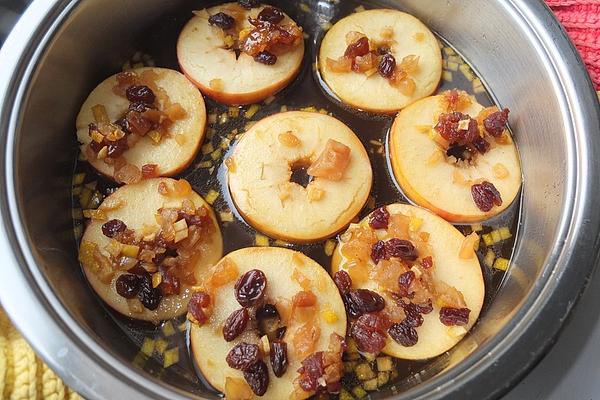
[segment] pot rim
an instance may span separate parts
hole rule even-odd
[[[600,110],[591,81],[575,48],[550,11],[541,0],[508,0],[505,5],[515,14],[538,50],[545,55],[544,61],[553,74],[553,82],[566,122],[565,131],[568,147],[567,198],[573,199],[563,211],[553,247],[546,260],[537,285],[533,287],[520,309],[497,335],[482,345],[456,366],[394,397],[398,399],[470,398],[479,391],[489,398],[497,397],[507,391],[532,368],[554,342],[559,331],[587,283],[598,258],[600,225],[600,216],[590,199],[600,188]],[[187,398],[190,394],[158,382],[143,371],[135,369],[95,341],[79,326],[54,294],[37,265],[21,221],[21,212],[15,189],[17,174],[12,144],[20,126],[20,109],[30,89],[29,82],[48,43],[79,4],[81,0],[35,0],[18,23],[0,51],[0,63],[7,71],[0,76],[0,177],[0,213],[5,226],[0,231],[0,252],[5,255],[4,279],[0,280],[0,301],[15,324],[40,355],[73,389],[90,398],[112,398],[116,392],[123,397],[143,397],[164,399]]]

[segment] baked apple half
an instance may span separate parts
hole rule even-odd
[[[404,204],[392,204],[376,210],[357,224],[353,224],[340,238],[332,260],[334,279],[344,298],[348,314],[352,322],[351,334],[361,351],[369,353],[382,352],[401,359],[419,360],[431,358],[446,352],[462,339],[477,320],[483,303],[485,289],[481,268],[473,247],[478,238],[476,234],[465,237],[449,223],[427,210]]]
[[[191,287],[197,284],[201,278],[222,256],[222,238],[216,218],[211,208],[191,187],[187,181],[167,178],[156,178],[121,187],[105,199],[93,216],[82,237],[79,252],[79,259],[89,283],[99,296],[113,309],[126,316],[136,319],[157,323],[185,313],[191,293]]]
[[[318,263],[298,252],[281,248],[245,248],[226,255],[205,277],[189,303],[188,318],[191,322],[190,341],[195,361],[203,375],[212,386],[224,393],[227,399],[251,399],[260,396],[266,399],[304,399],[316,393],[339,390],[343,369],[342,357],[346,327],[344,304],[332,279]]]
[[[177,45],[177,54],[180,66],[185,75],[206,95],[224,104],[247,104],[259,102],[274,94],[287,86],[300,71],[304,53],[304,41],[302,29],[288,16],[275,6],[262,6],[246,8],[237,3],[228,3],[194,12],[195,16],[187,23],[180,34]]]
[[[391,163],[396,180],[407,197],[419,205],[429,209],[451,222],[478,222],[491,218],[506,209],[515,199],[520,189],[522,178],[519,158],[517,150],[507,126],[509,109],[500,110],[495,107],[484,108],[471,96],[464,92],[454,90],[419,101],[402,111],[395,120],[391,130],[389,144]]]
[[[328,86],[344,103],[363,110],[384,113],[394,113],[417,100],[432,94],[438,86],[442,71],[442,58],[438,41],[431,31],[415,17],[397,10],[383,9],[376,9],[355,13],[340,20],[327,32],[321,44],[319,56],[319,67],[322,78]]]
[[[194,158],[204,137],[204,131],[206,123],[206,111],[204,101],[199,91],[180,72],[162,68],[140,68],[110,76],[94,89],[83,104],[76,120],[77,135],[81,150],[90,164],[100,173],[120,183],[134,183],[146,178],[175,175],[187,167]]]

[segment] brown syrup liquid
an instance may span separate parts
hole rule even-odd
[[[275,96],[273,102],[261,104],[258,112],[249,120],[243,116],[250,106],[239,107],[240,117],[220,119],[230,108],[206,98],[207,114],[217,114],[217,122],[209,125],[204,144],[212,143],[213,149],[219,149],[224,138],[230,140],[230,145],[222,147],[222,153],[204,154],[200,152],[192,164],[179,177],[187,179],[198,193],[205,197],[211,190],[220,193],[213,206],[216,213],[233,214],[233,222],[219,222],[224,241],[224,255],[238,249],[255,245],[257,231],[247,224],[237,212],[228,191],[224,161],[235,146],[236,135],[243,133],[246,124],[279,112],[285,107],[290,110],[312,107],[325,110],[331,115],[347,124],[360,138],[369,154],[373,171],[372,198],[357,217],[362,218],[378,206],[398,202],[409,203],[394,180],[387,158],[387,140],[393,117],[361,112],[347,107],[335,98],[320,79],[316,66],[319,44],[325,32],[326,20],[332,23],[355,11],[356,7],[379,8],[376,3],[347,0],[340,1],[310,0],[310,13],[304,3],[287,0],[271,3],[281,8],[301,26],[307,34],[303,68],[292,84]],[[146,338],[166,341],[168,349],[179,347],[179,363],[163,369],[163,356],[155,352],[151,357],[132,356],[133,363],[138,367],[170,384],[198,395],[214,397],[220,395],[211,388],[197,371],[188,348],[186,333],[178,328],[186,320],[183,316],[170,321],[176,333],[168,335],[163,331],[164,324],[158,327],[128,319],[106,307],[108,314],[123,331],[124,339],[131,342],[132,354],[136,354]],[[192,15],[191,11],[198,8],[198,4],[189,3],[182,6],[177,13],[163,16],[140,37],[138,49],[151,56],[157,66],[179,70],[176,55],[176,43],[179,32]],[[497,257],[511,258],[520,217],[520,195],[511,206],[500,215],[483,223],[483,230],[480,234],[489,232],[499,227],[508,227],[513,236],[509,239],[489,247],[481,246],[477,253],[481,263],[486,289],[483,316],[502,283],[504,272],[484,266],[483,258],[490,247]],[[444,364],[445,354],[431,360],[417,362],[396,360],[397,377],[391,380],[383,389],[390,387],[393,392],[412,385],[436,373]],[[451,89],[461,89],[475,95],[479,103],[485,106],[493,105],[491,94],[482,89],[475,93],[472,81],[453,64],[461,57],[444,48],[445,71],[452,72],[452,81],[442,80],[436,93]],[[325,252],[325,242],[303,245],[283,244],[270,239],[270,246],[279,245],[303,252],[329,270],[331,259]],[[75,173],[86,172],[85,182],[97,181],[97,191],[106,196],[118,186],[94,172],[86,162],[77,162]],[[348,390],[359,383],[351,373],[342,380]],[[471,232],[470,225],[455,225],[464,235]],[[85,222],[75,217],[76,231],[79,235]],[[80,208],[78,197],[73,195],[74,208]],[[441,46],[451,46],[440,38]]]

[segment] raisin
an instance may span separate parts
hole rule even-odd
[[[126,224],[122,221],[118,219],[112,219],[102,225],[102,231],[104,235],[110,238],[114,238],[117,234],[126,230],[127,228]]]
[[[192,294],[192,295],[188,304],[188,311],[198,323],[203,324],[208,320],[208,316],[206,314],[203,309],[209,306],[211,301],[210,299],[210,295],[204,292],[196,292]]]
[[[386,257],[396,257],[401,259],[404,261],[415,261],[418,257],[417,251],[413,244],[409,241],[395,238],[393,238],[385,242],[385,251]]]
[[[119,119],[114,123],[126,134],[130,134],[131,132],[128,120],[124,117]]]
[[[247,308],[243,308],[233,312],[226,320],[223,326],[223,336],[226,341],[229,342],[233,340],[241,334],[245,329],[249,320],[249,316]]]
[[[352,284],[352,280],[350,276],[347,272],[343,270],[339,270],[339,271],[335,273],[333,279],[340,293],[343,294],[347,293],[351,288]]]
[[[415,273],[412,271],[408,271],[403,273],[399,276],[398,282],[399,284],[399,290],[398,294],[402,297],[408,297],[413,294],[413,292],[409,292],[410,287],[412,283],[415,278]]]
[[[255,8],[260,6],[260,0],[238,0],[238,4],[244,8],[247,9]]]
[[[131,111],[139,113],[141,113],[145,112],[148,108],[149,104],[147,104],[143,102],[133,102],[129,104],[129,106],[128,110]]]
[[[257,320],[258,319],[265,319],[279,317],[279,314],[276,307],[272,304],[265,304],[265,305],[258,309],[256,313]]]
[[[415,345],[418,341],[418,335],[415,329],[407,324],[403,322],[392,325],[388,331],[391,338],[401,345],[405,347],[410,347]]]
[[[468,324],[469,320],[470,309],[466,308],[462,308],[442,307],[439,314],[439,318],[442,323],[447,326],[463,326]]]
[[[325,369],[323,358],[323,352],[317,352],[312,354],[302,361],[302,367],[297,371],[300,373],[299,384],[304,391],[311,392],[316,390],[319,384],[317,380],[323,376]]]
[[[277,377],[283,376],[287,369],[288,364],[287,349],[287,343],[280,341],[273,341],[270,346],[270,360],[274,375]]]
[[[384,242],[380,240],[379,239],[372,247],[371,254],[371,258],[376,265],[380,260],[385,259],[387,259],[386,254],[386,246]]]
[[[355,290],[351,290],[344,295],[347,311],[350,316],[356,318],[364,314],[380,311],[385,307],[385,299],[376,293],[367,289],[357,289]]]
[[[132,274],[123,274],[116,280],[115,284],[116,290],[119,295],[125,298],[130,299],[134,298],[140,290],[141,282],[139,276]]]
[[[275,333],[275,337],[280,340],[284,337],[288,327],[284,326],[276,329]]]
[[[385,78],[390,78],[394,73],[396,69],[396,61],[393,55],[386,53],[382,57],[378,67],[378,71],[381,76]]]
[[[210,25],[214,25],[224,30],[232,29],[235,25],[235,19],[229,15],[220,11],[219,13],[213,15],[209,17],[208,21]]]
[[[129,87],[126,91],[126,96],[129,101],[133,103],[140,102],[146,104],[153,104],[156,98],[154,93],[148,86],[142,85],[137,86],[133,86]]]
[[[158,307],[162,298],[162,292],[157,288],[152,288],[152,280],[149,273],[144,274],[146,275],[140,275],[141,277],[140,291],[138,293],[138,297],[141,302],[143,306],[149,310],[156,310]]]
[[[370,47],[368,38],[363,36],[355,42],[350,44],[345,51],[344,56],[349,57],[353,59],[358,56],[363,56],[370,52]]]
[[[480,154],[484,154],[489,150],[490,146],[489,142],[488,142],[484,139],[480,137],[478,137],[473,141],[472,145]]]
[[[111,158],[117,158],[121,156],[125,151],[129,149],[129,146],[126,137],[124,137],[116,141],[110,142],[108,144],[107,152],[107,156]]]
[[[268,22],[273,24],[277,24],[283,20],[285,16],[281,10],[277,8],[273,7],[265,7],[258,15],[259,20],[264,22]]]
[[[479,130],[477,122],[468,115],[458,112],[453,112],[440,115],[438,122],[434,129],[446,140],[451,143],[461,145],[467,145],[473,142],[479,135]],[[460,122],[466,120],[468,121],[467,129],[459,129]]]
[[[161,291],[164,296],[173,295],[179,295],[181,286],[179,278],[172,273],[168,271],[162,274],[162,282],[158,287]]]
[[[265,292],[267,281],[266,277],[262,271],[255,269],[247,272],[239,278],[234,287],[236,299],[241,306],[246,307],[251,307],[261,300]]]
[[[484,212],[488,212],[492,209],[494,205],[498,206],[502,205],[502,199],[500,194],[493,184],[489,182],[485,181],[483,183],[477,184],[472,185],[471,190],[472,197],[475,203],[480,210]]]
[[[260,361],[261,357],[260,351],[258,345],[254,344],[249,344],[245,342],[241,342],[232,348],[229,352],[226,357],[226,361],[230,368],[244,371],[248,369],[253,365],[259,361]]]
[[[388,229],[389,219],[390,215],[385,206],[384,206],[374,210],[369,219],[369,226],[374,229]]]
[[[277,56],[274,54],[270,52],[265,50],[257,54],[254,58],[255,61],[266,65],[274,65],[277,61]]]
[[[403,323],[411,327],[416,328],[422,325],[424,321],[422,316],[420,312],[420,308],[414,303],[409,303],[407,304],[403,304],[403,308],[406,315],[406,317],[403,321]]]
[[[386,54],[390,53],[391,50],[389,46],[381,46],[377,48],[377,54],[382,56]]]
[[[423,304],[420,304],[416,305],[416,306],[421,314],[428,314],[432,312],[433,311],[433,307],[431,299],[429,299],[427,303]]]
[[[265,363],[261,360],[246,369],[243,374],[246,381],[252,390],[257,396],[261,396],[265,394],[267,390],[269,383],[269,378],[268,369]]]
[[[356,322],[353,326],[351,332],[352,337],[355,339],[358,349],[365,352],[376,354],[380,352],[385,345],[386,336],[385,333],[389,325],[389,321],[385,316],[377,314],[363,314]]]
[[[472,154],[470,153],[469,148],[465,145],[451,145],[446,152],[447,157],[453,156],[458,160],[469,160],[472,158]]]
[[[501,111],[496,112],[491,114],[484,119],[484,127],[487,133],[495,137],[501,137],[507,125],[509,117],[509,110],[506,108]]]

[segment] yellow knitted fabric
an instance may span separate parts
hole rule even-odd
[[[4,311],[0,307],[0,398],[8,400],[81,400],[80,396],[65,386],[59,377],[43,363],[11,324]]]

